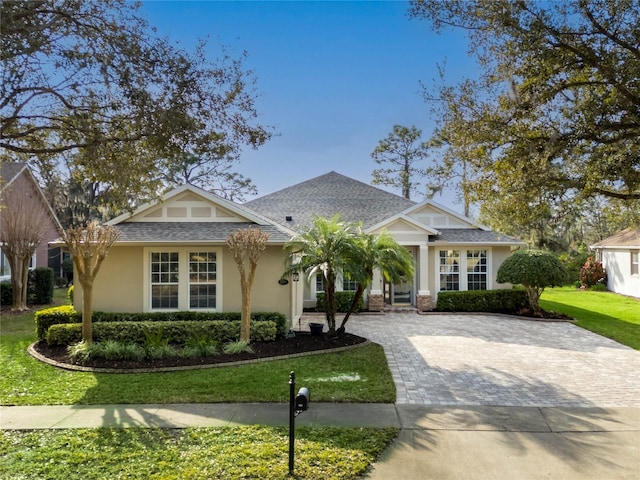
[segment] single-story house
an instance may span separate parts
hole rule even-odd
[[[47,200],[27,164],[19,162],[1,162],[0,167],[0,192],[6,196],[16,195],[20,200],[30,195],[36,198],[35,207],[40,209],[46,214],[41,216],[47,220],[43,226],[43,238],[36,248],[30,263],[30,269],[41,267],[51,267],[59,276],[61,249],[56,247],[49,249],[49,243],[59,237],[60,224],[58,219]],[[0,281],[11,281],[9,261],[2,252],[2,246],[0,243]]]
[[[411,252],[416,262],[415,276],[400,284],[388,284],[376,273],[372,286],[366,294],[368,309],[383,310],[386,305],[410,306],[422,310],[432,310],[434,298],[438,291],[507,288],[511,285],[498,285],[495,280],[498,268],[514,247],[525,246],[522,242],[492,231],[443,206],[431,201],[417,203],[334,172],[326,174],[243,204],[235,203],[188,184],[170,191],[162,199],[142,206],[131,214],[122,215],[108,222],[119,230],[121,237],[112,247],[94,283],[93,310],[135,312],[183,310],[241,311],[240,275],[225,241],[229,234],[241,228],[256,227],[269,234],[269,240],[258,264],[252,295],[252,310],[257,311],[279,311],[292,321],[297,320],[305,307],[315,306],[315,294],[322,289],[322,279],[280,282],[285,263],[284,244],[311,224],[314,215],[330,217],[339,212],[345,221],[361,221],[365,230],[373,234],[386,230]],[[356,288],[345,280],[337,285],[342,291]],[[76,308],[81,308],[82,295],[75,293]]]
[[[597,260],[601,261],[607,274],[607,287],[609,291],[640,298],[640,227],[631,227],[590,246],[590,249],[595,251]]]

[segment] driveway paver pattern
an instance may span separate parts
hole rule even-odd
[[[398,404],[458,406],[585,407],[640,407],[640,352],[566,322],[542,322],[495,315],[428,314],[390,312],[383,315],[360,315],[351,318],[346,330],[383,345],[396,386]]]

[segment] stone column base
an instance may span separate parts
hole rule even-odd
[[[430,311],[434,310],[433,303],[433,299],[431,295],[424,295],[418,294],[416,297],[416,302],[417,310],[421,312]]]
[[[381,294],[371,294],[371,292],[368,296],[368,309],[371,311],[377,311],[381,312],[384,311],[384,296]]]

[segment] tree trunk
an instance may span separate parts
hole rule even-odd
[[[241,327],[240,332],[240,340],[245,342],[250,343],[250,331],[251,309],[251,291],[250,286],[246,280],[241,281],[242,299]]]
[[[335,285],[330,285],[327,279],[327,286],[325,290],[326,306],[326,318],[328,326],[329,333],[335,333],[335,321],[337,306],[336,308],[335,289]]]
[[[18,312],[28,310],[27,301],[28,273],[28,268],[30,257],[25,261],[10,254],[6,257],[8,258],[12,274],[11,276],[12,290],[12,302],[11,311]]]
[[[540,295],[537,288],[533,286],[525,286],[525,288],[530,304],[532,310],[534,314],[540,314],[539,297]]]
[[[351,314],[355,309],[358,303],[363,296],[364,288],[362,284],[358,282],[358,287],[354,296],[351,304],[349,310],[342,321],[340,326],[337,331],[338,335],[343,335],[345,332],[345,327],[348,320]]]
[[[83,290],[83,304],[82,327],[82,338],[84,342],[89,343],[93,342],[92,327],[92,312],[91,308],[92,298],[92,281],[81,282]]]

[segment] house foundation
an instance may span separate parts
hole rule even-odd
[[[368,296],[368,307],[369,311],[375,311],[380,312],[384,311],[384,296],[381,294],[371,294],[371,292]]]
[[[431,311],[434,309],[433,302],[433,297],[430,295],[420,294],[416,294],[416,305],[419,312]]]

